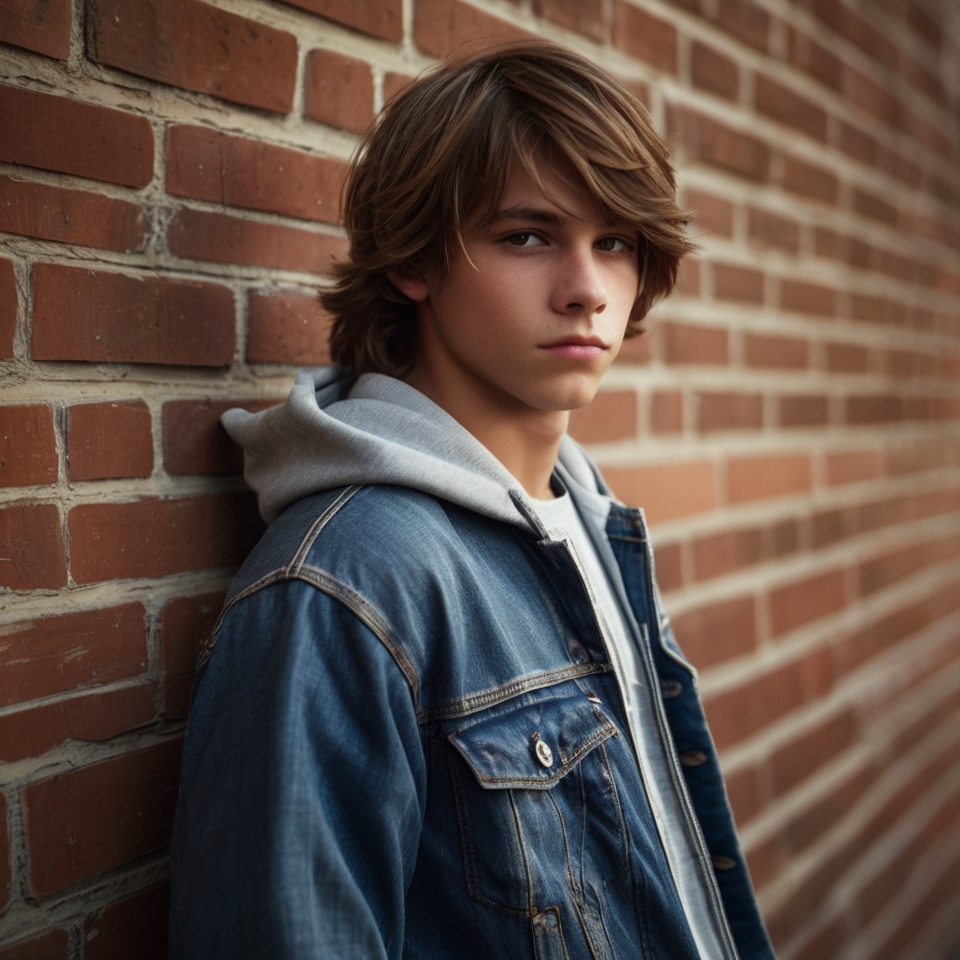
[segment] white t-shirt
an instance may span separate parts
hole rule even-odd
[[[553,540],[567,540],[572,549],[593,599],[599,622],[623,691],[634,749],[641,775],[671,871],[698,950],[703,960],[720,960],[724,957],[713,911],[709,907],[708,894],[685,826],[679,798],[671,778],[668,759],[661,739],[647,674],[623,609],[611,584],[611,576],[620,577],[619,571],[605,568],[569,493],[550,500],[531,499],[532,505]],[[609,511],[609,501],[603,504]]]

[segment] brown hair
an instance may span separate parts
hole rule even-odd
[[[465,60],[446,64],[413,82],[384,108],[377,123],[361,140],[346,188],[344,215],[352,260],[336,267],[336,283],[321,294],[321,302],[334,316],[330,342],[333,360],[358,372],[379,372],[402,377],[416,360],[416,306],[389,281],[387,271],[447,271],[455,248],[464,249],[464,221],[476,214],[492,218],[504,196],[513,164],[519,161],[538,185],[542,183],[536,161],[557,154],[572,164],[601,208],[638,229],[641,284],[626,335],[633,336],[650,307],[673,289],[680,259],[693,248],[684,232],[688,219],[676,206],[674,178],[665,147],[643,105],[595,65],[565,48],[542,42],[502,47]]]

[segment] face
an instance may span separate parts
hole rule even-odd
[[[469,259],[458,249],[446,274],[414,277],[391,274],[391,280],[418,304],[419,355],[408,381],[457,416],[451,406],[473,405],[486,416],[565,411],[581,407],[592,400],[602,376],[618,352],[638,290],[637,231],[626,224],[612,221],[600,210],[571,166],[542,167],[548,199],[518,163],[492,225],[480,226],[475,219],[466,223],[465,238]]]

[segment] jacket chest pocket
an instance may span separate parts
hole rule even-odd
[[[579,695],[528,702],[509,710],[467,718],[467,723],[447,736],[455,750],[449,755],[468,889],[472,897],[500,909],[527,914],[570,898],[583,903],[585,887],[592,891],[624,874],[627,869],[627,838],[620,801],[605,744],[619,732],[599,703]]]

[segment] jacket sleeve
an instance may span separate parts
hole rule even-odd
[[[347,607],[305,582],[286,581],[259,590],[235,604],[224,618],[217,641],[198,681],[187,733],[171,855],[171,960],[354,958],[400,958],[404,937],[404,898],[414,868],[425,798],[425,766],[410,687],[385,646]]]

